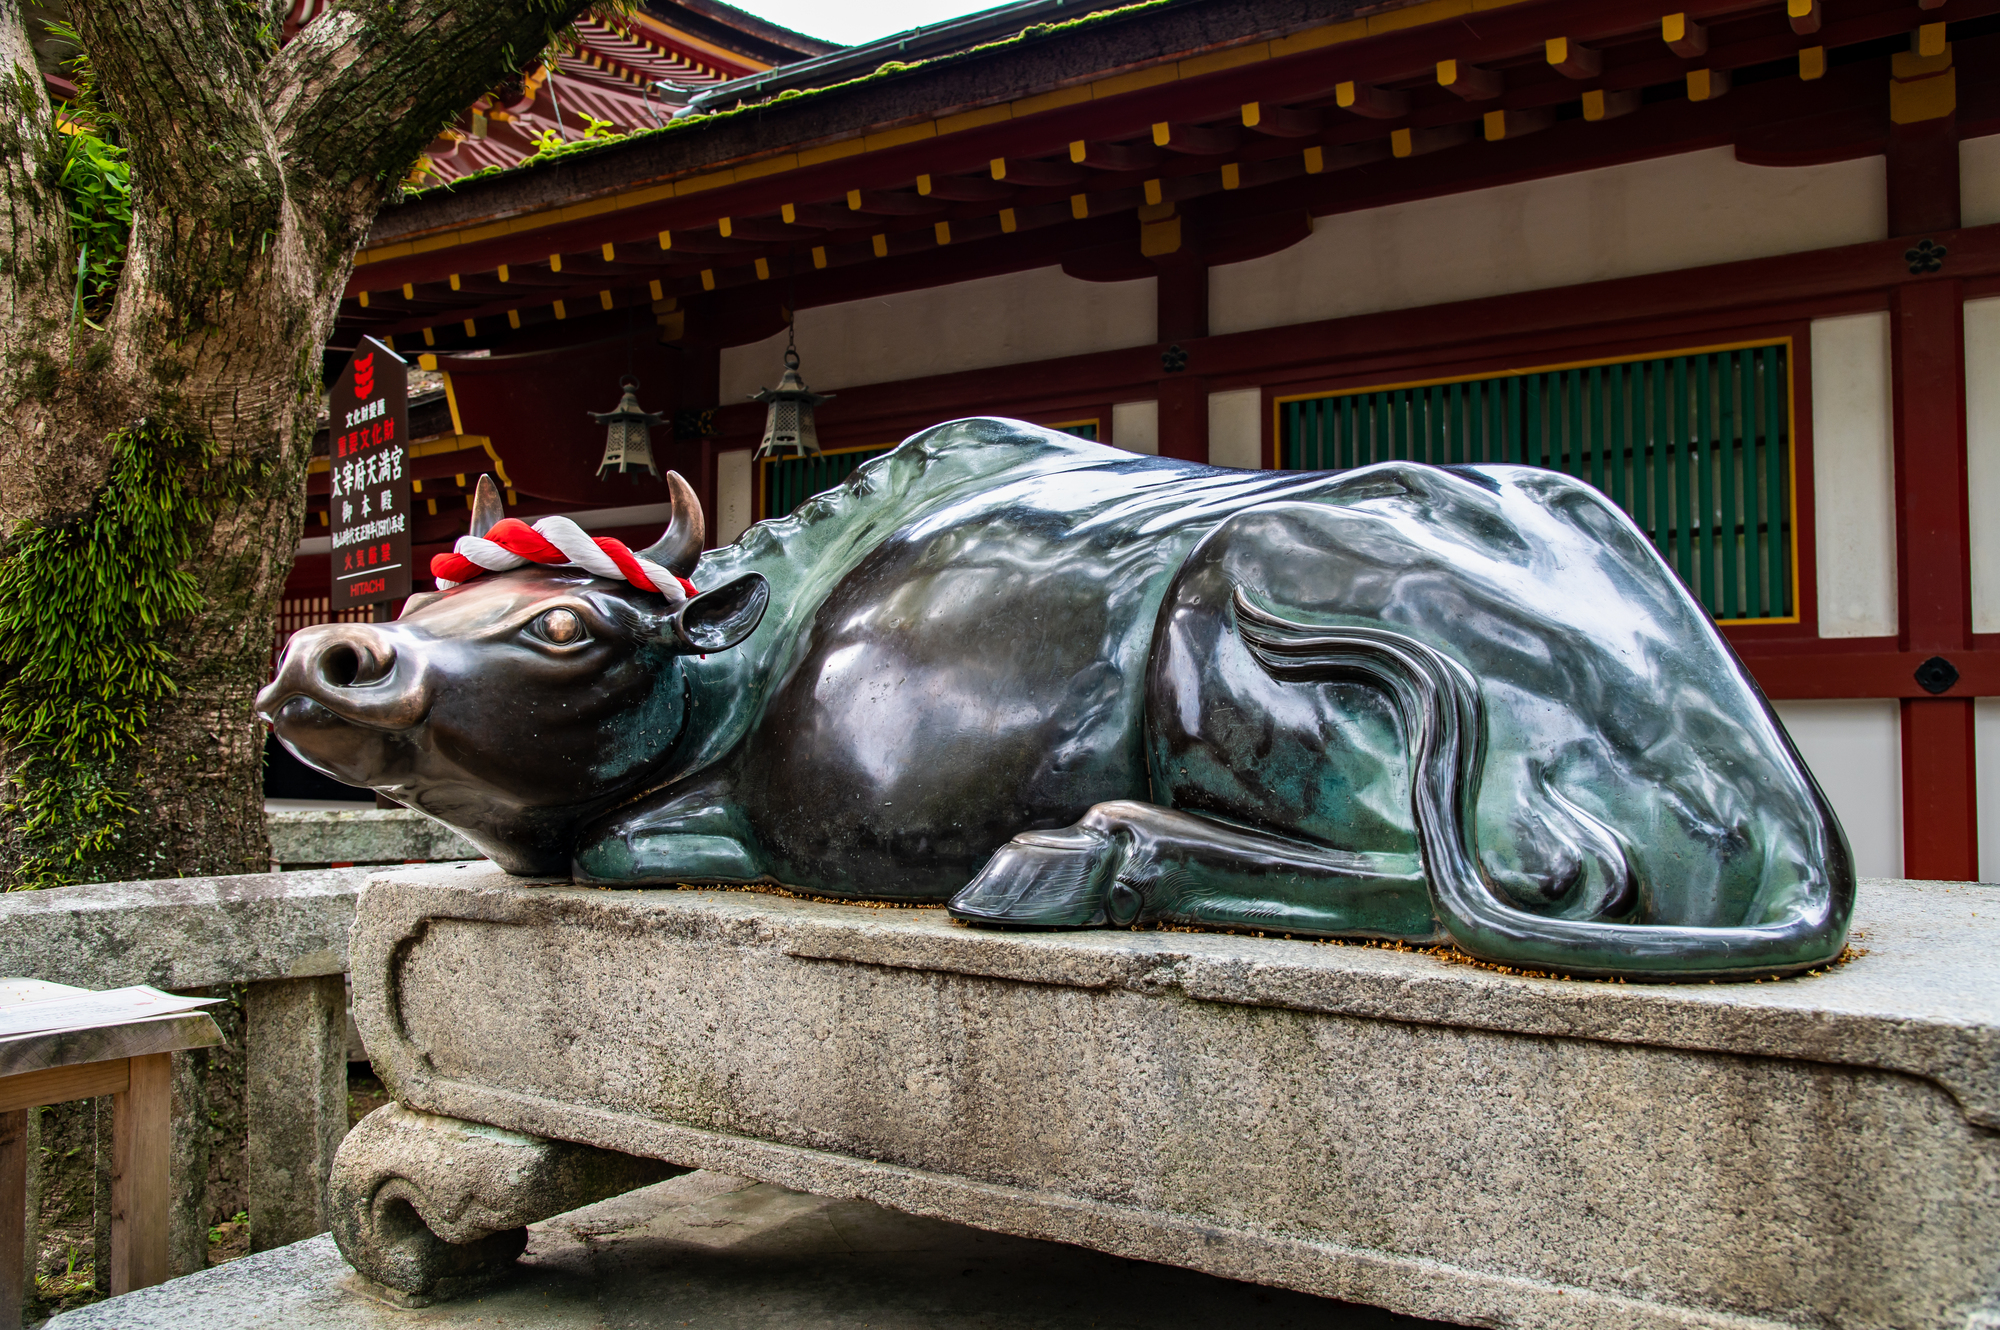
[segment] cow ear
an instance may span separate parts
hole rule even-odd
[[[762,575],[751,572],[695,597],[672,616],[673,634],[683,654],[699,654],[720,651],[738,644],[756,629],[768,605],[770,594],[769,584]]]
[[[482,474],[477,483],[472,510],[470,534],[475,537],[484,537],[504,516],[504,509],[497,489],[490,475]]]
[[[415,592],[407,598],[403,608],[397,616],[399,620],[407,616],[442,597],[442,592]]]

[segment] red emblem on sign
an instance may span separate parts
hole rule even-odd
[[[373,394],[373,376],[372,353],[364,356],[356,356],[353,361],[354,371],[354,391],[358,400],[367,401]]]

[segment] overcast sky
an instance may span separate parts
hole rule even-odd
[[[963,0],[728,0],[738,8],[802,33],[845,45],[856,45],[906,30],[994,7],[994,3],[968,3]]]

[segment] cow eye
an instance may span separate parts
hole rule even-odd
[[[548,643],[558,646],[576,646],[587,639],[587,635],[583,620],[573,611],[566,608],[558,608],[547,611],[536,619],[532,626],[534,633]]]

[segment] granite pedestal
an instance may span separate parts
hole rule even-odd
[[[514,1132],[509,1141],[574,1143],[1111,1253],[1464,1324],[1963,1329],[2000,1323],[2000,889],[1951,884],[1865,883],[1854,942],[1867,954],[1819,976],[1763,984],[1625,985],[1515,976],[1397,949],[1178,932],[998,933],[959,927],[940,910],[849,907],[732,890],[619,891],[524,883],[481,864],[385,872],[363,893],[351,946],[357,1019],[377,1068],[408,1110]],[[452,1209],[448,1182],[404,1189],[418,1216]],[[393,1180],[395,1147],[336,1165]]]

